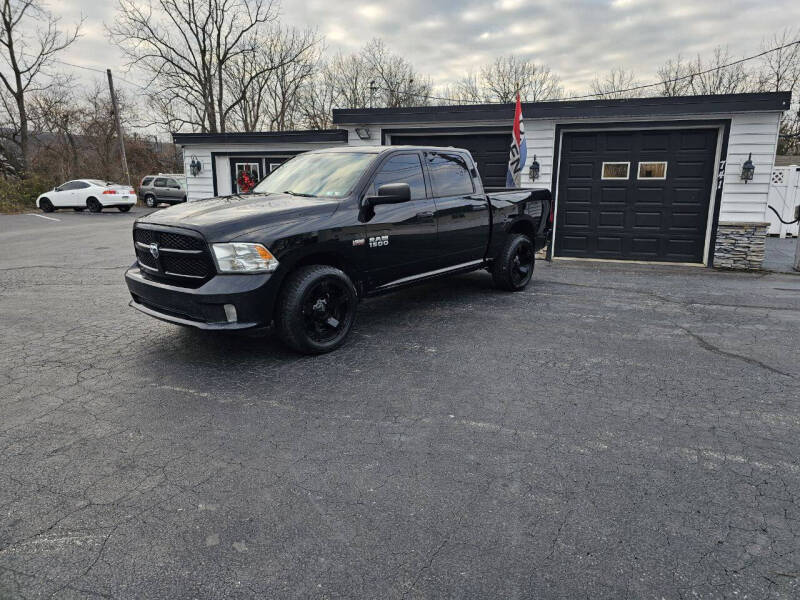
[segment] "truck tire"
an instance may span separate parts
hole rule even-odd
[[[356,290],[351,280],[342,270],[326,265],[312,265],[299,268],[288,276],[279,296],[275,318],[276,329],[282,341],[295,351],[305,354],[322,354],[338,348],[345,340],[355,320],[358,299]]]
[[[524,289],[531,280],[535,264],[535,251],[532,241],[524,234],[510,234],[505,244],[493,264],[491,273],[495,286],[500,289],[508,291],[519,291]]]

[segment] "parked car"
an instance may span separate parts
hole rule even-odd
[[[122,212],[127,212],[136,202],[136,192],[131,187],[100,180],[88,179],[80,179],[66,182],[39,196],[36,201],[37,207],[48,213],[61,208],[72,208],[76,211],[82,211],[88,208],[90,212],[100,213],[103,208],[115,207]]]
[[[157,207],[160,203],[174,204],[186,202],[187,197],[185,177],[177,175],[170,175],[160,174],[145,176],[142,180],[139,189],[139,197],[142,198],[146,206],[153,208]]]
[[[132,298],[131,307],[167,322],[209,330],[243,330],[261,328],[273,322],[283,342],[300,353],[324,353],[342,345],[353,324],[359,299],[452,274],[487,268],[498,288],[515,292],[526,287],[532,278],[536,251],[544,247],[551,225],[551,194],[547,189],[515,189],[485,193],[472,156],[465,149],[392,146],[387,147],[330,149],[307,152],[290,160],[256,186],[252,193],[202,200],[153,213],[134,222],[133,237],[137,260],[124,275]]]

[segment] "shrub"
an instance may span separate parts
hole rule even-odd
[[[33,175],[24,179],[0,177],[0,212],[21,212],[36,209],[36,198],[42,193],[53,188],[54,184],[50,178],[40,175]]]

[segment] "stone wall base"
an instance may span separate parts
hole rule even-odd
[[[714,266],[719,268],[740,269],[760,269],[763,264],[768,223],[742,223],[720,222],[717,231],[714,259]]]

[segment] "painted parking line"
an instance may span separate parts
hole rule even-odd
[[[42,215],[34,213],[24,213],[29,216],[34,216],[45,219],[55,221],[60,221],[60,219],[55,218]]]

